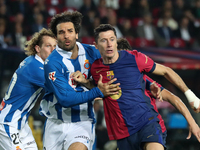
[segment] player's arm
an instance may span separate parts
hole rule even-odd
[[[82,92],[76,92],[75,87],[76,89],[76,86],[72,84],[72,81],[65,77],[62,72],[62,69],[56,66],[61,64],[56,64],[55,62],[51,63],[52,62],[47,62],[49,63],[44,65],[45,77],[45,86],[49,92],[53,92],[57,99],[60,104],[64,107],[72,107],[72,106],[88,102],[93,100],[97,97],[101,97],[107,96],[107,88],[104,88],[104,86],[102,82],[102,78],[100,79],[98,87],[95,87],[88,91]]]
[[[164,101],[162,100],[162,96],[161,92],[163,88],[161,89],[157,84],[155,81],[151,81],[147,79],[146,80],[146,90],[150,91],[153,96],[157,99],[159,99],[159,101]]]
[[[85,79],[85,78],[81,72],[79,71],[77,71],[73,73],[70,75],[70,79],[71,78],[80,84],[81,84],[89,89],[91,89],[97,86],[102,92],[104,95],[105,96],[109,96],[114,94],[118,94],[118,92],[121,88],[119,87],[120,83],[115,84],[111,84],[117,80],[116,78],[115,78],[110,81],[106,83],[102,83],[102,77],[101,75],[97,85],[96,86],[93,80],[94,79]]]
[[[185,105],[181,100],[180,98],[173,94],[169,91],[165,89],[163,89],[161,93],[162,94],[163,100],[164,100],[170,103],[184,116],[187,121],[189,125],[189,134],[187,138],[188,140],[191,136],[191,133],[193,133],[196,137],[199,142],[200,142],[200,129],[191,115],[189,111]]]
[[[200,112],[200,101],[198,97],[196,97],[196,96],[186,85],[180,76],[174,71],[170,68],[157,63],[156,62],[156,66],[153,72],[153,74],[161,75],[163,76],[169,81],[177,87],[185,94],[192,109],[196,112]]]

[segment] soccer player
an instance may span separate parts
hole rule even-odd
[[[180,98],[174,95],[174,94],[167,90],[163,88],[160,84],[156,83],[157,84],[157,86],[161,87],[162,89],[161,93],[162,97],[163,100],[167,101],[173,105],[186,119],[189,125],[189,134],[187,138],[188,140],[191,136],[191,133],[195,133],[194,134],[197,138],[198,140],[198,136],[199,128],[195,121],[191,115],[189,111],[183,103]],[[121,38],[117,39],[117,49],[120,50],[132,50],[132,48],[129,43],[125,38]],[[157,116],[160,121],[159,122],[160,125],[162,130],[164,141],[166,141],[166,135],[167,137],[166,128],[164,122],[164,121],[159,113],[158,114],[158,116]],[[151,99],[151,103],[154,107],[155,111],[158,112],[158,111],[156,104],[156,100],[154,96],[152,95],[150,90],[146,90],[147,94],[149,95]],[[148,84],[151,83],[155,83],[151,78],[144,74],[143,77],[143,79],[149,81]],[[148,85],[147,87],[149,87]]]
[[[69,75],[79,69],[86,79],[91,78],[90,70],[91,64],[97,59],[101,57],[99,51],[93,46],[76,42],[80,28],[82,18],[82,14],[76,11],[74,12],[65,12],[56,15],[51,19],[50,28],[56,36],[58,43],[55,50],[53,51],[45,61],[44,69],[45,75],[45,88],[46,92],[44,97],[40,104],[41,108],[40,114],[45,115],[47,118],[43,140],[44,150],[50,150],[54,149],[57,150],[61,149],[70,150],[91,150],[95,138],[94,125],[95,121],[93,109],[93,100],[97,97],[101,97],[108,96],[112,94],[117,94],[120,88],[118,83],[114,85],[110,85],[117,79],[112,80],[107,83],[102,84],[102,80],[101,76],[97,86],[89,90],[84,86],[76,83]]]
[[[148,72],[163,76],[177,86],[181,91],[185,92],[189,90],[188,88],[179,76],[173,70],[169,68],[154,62],[154,61],[145,55],[136,51],[117,51],[117,41],[115,29],[111,25],[105,24],[101,25],[95,29],[95,45],[97,49],[99,49],[102,58],[97,60],[92,64],[91,71],[92,76],[97,84],[100,73],[103,77],[103,82],[107,82],[114,78],[117,78],[117,80],[120,84],[121,89],[118,94],[114,95],[104,98],[104,109],[108,132],[110,140],[117,140],[118,145],[119,149],[134,150],[138,149],[153,150],[158,150],[164,149],[164,141],[163,141],[161,128],[159,124],[157,116],[158,114],[150,103],[151,101],[144,91],[145,86],[145,82],[143,78],[143,73]],[[198,139],[200,142],[200,134],[198,131]],[[195,95],[195,98],[199,100]]]
[[[44,86],[44,71],[43,67],[44,61],[51,52],[55,49],[56,44],[56,39],[53,33],[49,30],[43,28],[40,32],[35,33],[31,39],[31,40],[27,41],[25,49],[26,53],[29,56],[23,60],[20,64],[18,68],[14,73],[7,91],[0,106],[0,150],[14,150],[18,149],[23,150],[36,150],[38,149],[33,136],[30,128],[27,121],[31,110],[34,106],[38,98],[41,94],[43,90]]]

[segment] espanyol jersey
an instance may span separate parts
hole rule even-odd
[[[37,55],[33,56],[30,56],[24,59],[20,64],[18,68],[13,75],[12,79],[11,80],[7,91],[0,106],[0,123],[5,124],[21,129],[25,124],[26,123],[31,110],[34,106],[38,97],[39,97],[43,89],[44,85],[44,77],[43,60]]]
[[[83,86],[79,85],[70,78],[70,74],[79,70],[88,80],[91,76],[90,71],[91,64],[97,59],[101,57],[99,51],[93,46],[77,42],[78,49],[79,49],[78,53],[78,57],[75,59],[70,59],[72,53],[65,51],[61,49],[57,46],[55,51],[52,52],[46,60],[44,65],[45,77],[45,90],[46,92],[41,104],[40,114],[44,115],[48,118],[55,119],[59,119],[65,122],[73,122],[84,121],[88,120],[95,121],[94,117],[93,108],[93,102],[94,98],[99,97],[104,97],[100,90],[96,87],[89,90]]]
[[[91,74],[97,84],[97,82],[101,73],[103,77],[103,83],[107,82],[115,77],[118,80],[113,83],[120,83],[121,91],[120,89],[119,94],[110,96],[111,97],[105,97],[103,101],[104,105],[104,110],[109,139],[114,140],[121,139],[129,136],[135,133],[140,130],[143,126],[147,124],[151,121],[158,121],[157,116],[158,115],[151,104],[151,99],[144,93],[145,89],[146,83],[143,78],[143,72],[152,72],[155,68],[155,64],[152,59],[141,53],[135,50],[133,51],[119,51],[119,58],[115,63],[107,65],[103,64],[103,60],[101,59],[96,60],[92,65],[91,70]]]
[[[150,90],[146,90],[148,89],[146,88],[145,92],[148,92],[144,94],[151,96],[150,97],[151,101],[151,106],[152,104],[156,112],[158,112],[158,114],[157,118],[159,119],[159,123],[161,127],[163,134],[166,130],[166,127],[164,123],[164,120],[163,120],[161,115],[159,114],[156,104],[156,100],[153,95],[152,95]],[[143,76],[144,80],[147,80],[152,83],[154,82],[151,78],[146,75]],[[156,83],[161,89],[162,91],[164,89],[161,85],[156,82]]]

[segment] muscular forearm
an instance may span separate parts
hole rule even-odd
[[[167,101],[173,105],[185,118],[187,120],[188,124],[192,126],[193,124],[197,124],[196,123],[192,116],[191,115],[191,114],[185,105],[181,100],[180,98],[168,91],[169,90],[164,89],[161,94],[162,94],[163,100]]]
[[[152,72],[155,74],[164,76],[165,78],[181,90],[183,93],[187,91],[188,89],[188,88],[184,82],[178,74],[170,68],[156,63],[156,69]]]

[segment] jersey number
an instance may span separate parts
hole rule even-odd
[[[5,100],[9,99],[12,91],[16,83],[17,79],[17,75],[18,74],[14,73],[12,79],[8,88],[8,91],[6,92],[4,100]]]
[[[19,133],[15,133],[17,134],[12,134],[11,136],[13,140],[13,144],[15,145],[20,143],[18,142],[21,142],[19,138]],[[18,139],[18,140],[17,141],[17,139]]]

